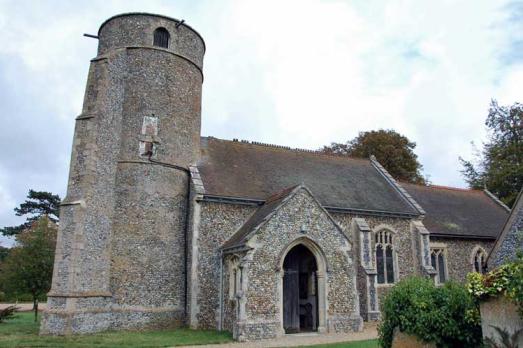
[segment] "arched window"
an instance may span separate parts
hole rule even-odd
[[[395,282],[394,248],[393,247],[393,233],[387,230],[383,230],[375,234],[376,265],[377,267],[377,276],[378,284],[391,284]]]
[[[487,257],[487,255],[484,249],[480,247],[479,246],[473,255],[473,261],[472,259],[473,264],[473,271],[480,273],[485,273],[486,269],[485,265]]]
[[[435,280],[436,280],[436,284],[441,284],[446,282],[447,278],[447,270],[446,257],[445,248],[441,247],[431,247],[431,263],[433,267],[437,272]]]
[[[168,48],[169,46],[170,35],[166,28],[160,27],[161,28],[157,28],[154,32],[154,36],[153,45],[165,48]]]

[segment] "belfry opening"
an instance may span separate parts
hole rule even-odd
[[[314,255],[306,246],[299,244],[291,249],[285,257],[283,265],[284,274],[283,279],[283,326],[286,334],[294,333],[317,331],[318,325],[318,290],[317,273],[318,269],[316,260]]]

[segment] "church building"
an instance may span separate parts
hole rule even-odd
[[[76,121],[67,193],[62,203],[52,285],[40,333],[57,335],[95,332],[110,330],[187,326],[197,329],[231,330],[236,340],[249,341],[302,332],[346,332],[362,330],[364,321],[380,320],[380,300],[397,281],[412,275],[431,277],[437,285],[451,280],[463,282],[468,272],[484,270],[485,261],[509,214],[509,209],[488,191],[397,183],[375,158],[361,159],[327,155],[313,151],[242,140],[226,140],[201,136],[201,102],[205,45],[201,36],[184,22],[158,14],[128,13],[112,17],[102,24],[97,35],[99,42],[97,56],[91,60],[83,107]]]

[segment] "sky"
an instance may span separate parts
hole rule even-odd
[[[225,139],[236,138],[310,149],[315,149],[332,142],[346,142],[366,130],[393,129],[417,143],[415,151],[424,168],[423,174],[434,184],[465,187],[458,158],[473,159],[473,141],[479,149],[488,136],[484,123],[492,97],[504,106],[523,100],[523,1],[484,0],[450,1],[399,0],[379,1],[304,0],[138,1],[134,0],[46,1],[0,0],[0,118],[2,133],[0,137],[0,226],[9,226],[24,222],[12,212],[25,198],[29,189],[48,191],[65,196],[75,117],[80,113],[90,60],[96,56],[97,40],[83,37],[83,33],[96,34],[100,24],[111,15],[127,12],[151,12],[182,19],[202,35],[206,43],[202,111],[202,134]],[[0,236],[0,245],[11,246],[13,241]]]

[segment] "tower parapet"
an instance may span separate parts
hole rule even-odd
[[[141,13],[130,13],[113,17],[103,23],[99,31],[98,56],[91,61],[82,113],[76,120],[67,194],[61,206],[60,223],[51,291],[48,295],[48,308],[42,320],[41,333],[52,334],[84,333],[113,329],[182,324],[185,320],[185,229],[187,212],[189,168],[198,158],[200,145],[202,66],[205,45],[199,34],[182,22],[168,17]]]

